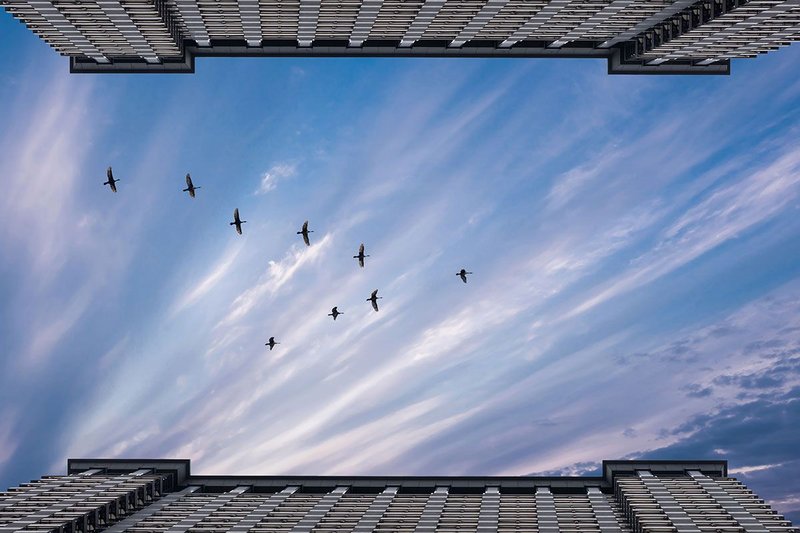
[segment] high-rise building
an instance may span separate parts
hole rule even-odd
[[[71,72],[193,72],[195,56],[359,56],[480,57],[578,57],[607,59],[609,73],[729,74],[731,58],[752,57],[790,43],[800,37],[800,3],[791,0],[0,0],[0,5],[62,54],[70,57]]]
[[[69,533],[208,533],[343,532],[602,533],[798,533],[791,524],[735,479],[728,476],[725,461],[605,461],[598,477],[367,477],[245,476],[213,476],[191,475],[189,460],[77,460],[69,460],[67,476],[47,476],[0,494],[0,533],[46,532]]]

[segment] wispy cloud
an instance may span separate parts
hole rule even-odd
[[[275,189],[279,182],[295,176],[297,169],[295,164],[285,163],[280,163],[272,166],[270,169],[263,173],[259,187],[255,192],[256,195],[263,195]]]

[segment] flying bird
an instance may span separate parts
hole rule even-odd
[[[338,311],[337,306],[334,306],[328,316],[332,316],[334,320],[335,321],[338,316],[345,313]]]
[[[187,173],[185,178],[187,186],[187,188],[183,189],[183,192],[189,192],[189,194],[191,198],[195,198],[195,191],[200,188],[202,187],[196,186],[198,187],[194,186],[191,177],[189,173]]]
[[[115,193],[117,192],[116,183],[117,182],[121,180],[117,179],[114,179],[111,166],[110,165],[107,169],[107,175],[108,181],[104,182],[103,185],[109,185],[111,190]]]
[[[271,352],[274,347],[276,345],[281,343],[276,342],[274,337],[270,337],[268,342],[264,344],[266,345],[264,346],[269,346]]]
[[[247,221],[240,220],[240,216],[239,213],[238,208],[235,208],[234,213],[234,221],[229,223],[229,225],[234,225],[236,230],[238,234],[242,235],[242,229],[241,225]]]
[[[309,235],[307,234],[314,232],[313,230],[308,230],[308,220],[306,220],[302,226],[302,230],[297,232],[297,234],[299,234],[303,236],[304,243],[308,246],[310,246]]]
[[[366,257],[370,257],[371,256],[367,255],[364,254],[365,248],[363,243],[360,244],[358,255],[352,257],[358,259],[358,262],[361,268],[365,267],[364,266],[364,258]]]
[[[378,288],[371,293],[371,297],[366,300],[371,302],[373,308],[377,313],[379,310],[377,302],[377,299],[382,299],[382,297],[377,296],[378,290]]]
[[[464,283],[467,283],[467,275],[473,273],[467,271],[463,268],[458,272],[455,274],[460,277]]]

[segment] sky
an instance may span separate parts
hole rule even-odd
[[[69,75],[67,62],[6,13],[0,17],[0,488],[64,471],[67,457],[189,457],[195,474],[499,475],[594,474],[603,458],[728,459],[731,472],[793,521],[800,522],[800,116],[800,47],[795,45],[752,60],[734,60],[731,76],[607,76],[604,60],[200,58],[194,75]],[[117,195],[102,185],[109,164],[120,181]],[[187,171],[200,188],[194,200],[181,191]],[[236,207],[247,222],[240,237],[229,224]],[[363,241],[370,256],[363,270],[352,257]],[[313,231],[309,248],[296,233],[306,219]],[[377,314],[366,300],[375,288],[382,297]],[[454,274],[463,267],[474,272],[465,286]],[[335,304],[344,314],[334,322],[327,314]],[[271,335],[280,343],[271,353],[264,344]]]

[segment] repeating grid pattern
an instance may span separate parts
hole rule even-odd
[[[119,476],[97,475],[96,471],[90,471],[83,474],[44,479],[42,483],[33,483],[8,492],[0,510],[0,530],[4,533],[14,533],[33,530],[75,533],[86,533],[105,528],[110,524],[160,498],[162,477],[147,475],[150,470],[140,470],[135,472]]]
[[[384,491],[375,498],[367,510],[354,527],[353,533],[365,533],[374,531],[394,499],[398,491],[398,487],[387,487]]]
[[[435,530],[438,533],[475,532],[478,526],[481,509],[482,499],[482,494],[456,494],[450,493],[447,497],[437,522]]]
[[[614,477],[612,496],[592,486],[563,491],[542,486],[517,493],[493,485],[456,490],[439,484],[432,493],[404,492],[393,485],[376,494],[374,484],[366,490],[342,484],[331,490],[301,489],[300,484],[271,488],[277,492],[254,492],[248,484],[223,493],[203,493],[199,483],[161,497],[163,477],[144,469],[113,477],[94,470],[69,476],[47,477],[0,494],[0,533],[56,532],[61,533],[254,533],[343,533],[347,532],[510,533],[797,533],[793,526],[735,479],[707,476],[697,471],[654,474],[647,470]]]
[[[738,57],[753,57],[800,39],[800,0],[79,0],[0,0],[2,6],[62,54],[107,63],[142,60],[153,64],[185,60],[184,42],[201,47],[228,46],[232,42],[246,42],[249,47],[261,47],[265,41],[281,40],[291,47],[312,48],[319,42],[332,41],[357,49],[367,41],[380,42],[389,50],[411,50],[418,41],[442,43],[452,50],[472,45],[504,49],[536,43],[554,50],[576,44],[594,51],[622,45],[625,61],[655,66],[665,63],[704,66]]]
[[[532,494],[502,494],[500,502],[500,509],[498,521],[498,533],[507,533],[511,532],[528,533],[538,533],[538,516],[536,502],[536,497]]]
[[[760,0],[740,1],[712,0],[693,7],[693,11],[674,20],[659,30],[660,36],[646,36],[641,38],[646,52],[640,55],[658,63],[667,61],[693,58],[715,60],[736,57],[751,57],[797,39],[797,33],[800,26],[800,0]]]
[[[380,519],[374,531],[381,532],[413,533],[415,529],[416,525],[424,510],[429,497],[429,494],[397,494],[388,507],[386,511]]]
[[[495,533],[498,529],[501,497],[500,492],[498,487],[488,487],[482,496],[477,528],[477,533]]]

